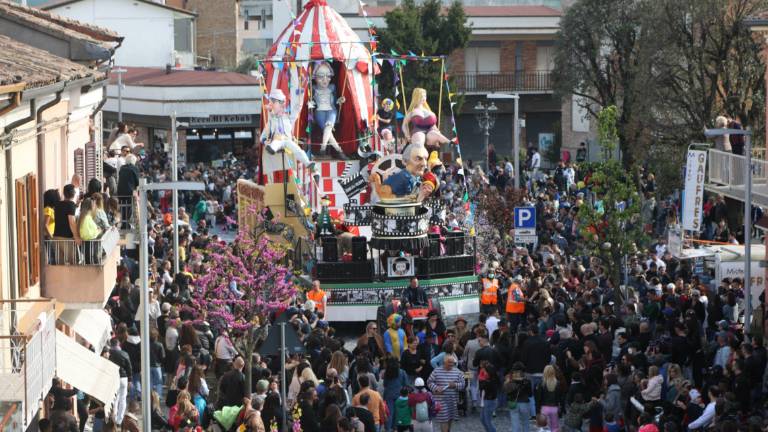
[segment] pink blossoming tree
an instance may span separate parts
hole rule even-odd
[[[195,288],[192,296],[193,312],[198,319],[206,319],[217,331],[227,330],[235,345],[241,348],[246,362],[246,392],[251,393],[251,376],[253,353],[258,343],[266,338],[269,326],[268,317],[270,313],[287,307],[296,293],[291,270],[284,264],[286,252],[283,246],[273,242],[262,227],[263,218],[257,217],[256,229],[241,227],[234,241],[228,245],[212,244],[204,253],[208,257],[205,271],[194,283]]]

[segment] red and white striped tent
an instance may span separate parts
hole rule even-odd
[[[300,137],[306,137],[307,121],[307,98],[309,97],[312,71],[320,61],[328,61],[334,66],[335,78],[337,85],[337,96],[344,96],[346,101],[341,107],[339,113],[340,120],[336,127],[336,138],[348,156],[357,150],[359,134],[367,129],[375,130],[375,101],[372,84],[372,75],[378,69],[366,46],[340,15],[323,0],[310,0],[299,16],[285,28],[267,53],[270,62],[266,62],[267,77],[266,84],[268,92],[275,88],[281,88],[289,101],[288,105],[294,124],[294,134]]]

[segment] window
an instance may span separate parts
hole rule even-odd
[[[39,226],[40,222],[38,204],[37,178],[33,173],[15,181],[16,197],[17,260],[19,287],[19,296],[27,295],[29,287],[39,282],[40,272],[40,244],[41,240]]]
[[[465,73],[477,73],[481,74],[486,73],[500,73],[500,47],[470,47],[465,48]]]
[[[178,52],[192,52],[192,19],[188,18],[174,19],[174,49]]]
[[[554,68],[554,45],[538,45],[537,48],[537,71],[552,71]]]

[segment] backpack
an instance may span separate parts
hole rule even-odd
[[[415,409],[415,420],[422,422],[430,421],[430,417],[428,401],[424,400],[416,404]]]

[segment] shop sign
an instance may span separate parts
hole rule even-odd
[[[207,117],[191,117],[189,120],[189,127],[223,126],[249,125],[252,124],[252,115],[248,114],[231,114],[229,115],[211,115]]]

